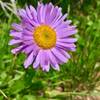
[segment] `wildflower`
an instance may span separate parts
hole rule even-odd
[[[19,24],[14,23],[12,26],[13,30],[11,30],[10,35],[14,37],[13,38],[9,43],[9,45],[15,45],[18,47],[10,51],[14,54],[16,54],[20,52],[24,52],[27,56],[27,58],[24,63],[25,68],[28,68],[32,63],[33,67],[33,68],[37,69],[37,68],[41,67],[43,71],[49,71],[50,67],[50,66],[56,70],[59,70],[59,64],[62,64],[67,62],[70,57],[70,56],[68,53],[68,51],[75,51],[75,47],[76,47],[74,43],[76,42],[76,39],[72,37],[71,36],[77,32],[76,27],[72,25],[70,20],[66,20],[67,14],[63,15],[62,16],[61,8],[60,8],[57,6],[53,6],[52,3],[46,4],[39,3],[36,10],[34,7],[30,6],[28,8],[28,6],[24,9],[19,10],[18,13],[21,19],[21,23]]]

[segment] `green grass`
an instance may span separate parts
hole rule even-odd
[[[63,13],[68,12],[69,14],[69,18],[67,18],[72,20],[74,25],[77,25],[78,32],[75,36],[78,40],[76,44],[77,48],[76,52],[70,52],[72,59],[69,60],[68,63],[64,64],[60,66],[61,70],[60,72],[51,69],[48,73],[46,73],[40,70],[33,70],[31,65],[29,69],[25,70],[23,66],[23,63],[25,59],[25,54],[13,55],[11,53],[12,46],[8,46],[8,43],[11,38],[9,35],[9,32],[11,28],[11,23],[15,22],[19,22],[16,16],[9,12],[11,14],[9,18],[6,16],[3,10],[0,10],[0,100],[6,100],[4,99],[13,100],[46,100],[50,99],[55,100],[74,100],[75,95],[76,96],[100,96],[100,15],[100,1],[98,0],[90,0],[90,2],[87,1],[89,0],[66,0],[55,0],[55,2],[52,0],[43,0],[45,3],[51,1],[53,2],[53,4],[61,6],[63,9]],[[21,0],[17,0],[21,2],[17,2],[17,6],[23,6],[27,2],[28,4],[32,3],[32,0],[23,0],[23,4]],[[37,0],[33,0],[33,5],[36,6],[37,2]]]

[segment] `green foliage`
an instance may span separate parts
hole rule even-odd
[[[38,2],[38,0],[17,0],[19,5],[24,6],[26,4],[30,5],[28,4],[30,4],[36,7]]]
[[[11,52],[12,47],[7,45],[11,37],[9,36],[9,32],[11,28],[11,23],[16,22],[18,22],[18,18],[10,12],[8,12],[12,15],[8,18],[5,14],[4,11],[0,9],[0,100],[6,100],[4,99],[13,100],[46,100],[50,99],[55,100],[74,100],[74,97],[79,96],[89,96],[87,95],[95,96],[100,95],[100,18],[99,14],[100,8],[100,1],[98,0],[41,0],[45,3],[51,2],[55,5],[61,6],[62,8],[63,13],[69,12],[69,16],[68,19],[71,19],[76,26],[77,26],[78,32],[75,37],[78,39],[77,44],[77,51],[72,53],[70,53],[72,57],[73,58],[68,61],[68,63],[61,65],[61,71],[59,72],[55,71],[51,69],[48,73],[43,72],[40,70],[33,70],[31,65],[29,69],[25,70],[23,66],[24,58],[25,60],[25,55],[23,54],[16,55],[12,55]],[[23,7],[26,4],[31,4],[35,6],[36,7],[38,0],[17,0],[17,6]]]

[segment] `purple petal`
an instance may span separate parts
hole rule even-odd
[[[57,26],[60,27],[58,29],[56,28],[57,33],[58,32],[62,32],[62,35],[64,31],[64,33],[68,31],[76,30],[76,26],[68,25],[62,25],[61,27]]]
[[[23,29],[21,25],[19,24],[13,23],[12,26],[13,29],[18,31],[22,31]]]
[[[77,31],[76,29],[72,30],[65,29],[67,30],[61,30],[57,31],[57,35],[59,38],[63,38],[68,37],[78,32]]]
[[[21,19],[29,23],[34,26],[38,26],[38,25],[35,21],[30,19],[27,14],[25,10],[24,9],[20,9],[22,10],[19,10],[19,15],[23,18]]]
[[[33,36],[31,36],[23,35],[23,40],[30,40],[28,41],[33,40]]]
[[[56,30],[62,29],[63,31],[63,28],[67,28],[69,25],[69,23],[70,25],[72,21],[70,20],[65,20],[67,21],[63,21],[60,25],[56,27]]]
[[[28,54],[33,50],[34,50],[34,45],[30,45],[28,46],[21,51],[25,53]]]
[[[9,45],[12,45],[17,44],[22,42],[22,40],[18,40],[12,39],[9,43]]]
[[[77,46],[75,44],[71,43],[62,43],[57,41],[56,46],[61,46],[67,48],[75,48]]]
[[[37,13],[34,7],[30,6],[30,10],[33,17],[34,22],[38,23],[37,17]]]
[[[37,17],[40,24],[41,22],[41,20],[42,16],[41,18],[42,14],[43,4],[38,3],[37,12],[38,16]]]
[[[34,42],[31,40],[25,40],[22,42],[26,45],[34,45]]]
[[[57,11],[58,11],[57,7],[52,7],[49,18],[50,19],[50,23],[49,23],[52,27],[52,24],[55,19],[57,15]]]
[[[34,28],[30,23],[24,22],[23,21],[24,27],[25,29],[31,32],[33,32]]]
[[[62,22],[63,20],[64,22],[64,20],[67,16],[67,14],[66,14],[60,18],[59,21],[58,21],[53,25],[51,26],[54,28],[58,27]]]
[[[28,30],[24,29],[26,30],[23,30],[23,34],[25,35],[29,35],[32,36],[34,34]]]
[[[61,9],[57,7],[56,8],[57,12],[56,10],[56,15],[51,24],[50,23],[51,26],[57,22],[61,17],[62,16]]]
[[[56,57],[61,61],[65,63],[67,60],[67,59],[63,54],[62,55],[60,51],[55,48],[54,48],[51,50]]]
[[[66,51],[76,51],[76,48],[74,47],[69,47],[71,48],[59,45],[56,45],[57,48],[62,49]]]
[[[27,5],[26,10],[26,12],[29,18],[32,19],[34,18],[32,16],[30,10]]]
[[[65,38],[61,39],[56,40],[63,43],[72,43],[77,41],[77,39],[75,38]]]
[[[72,51],[76,51],[76,48],[72,47],[74,48],[68,48],[68,50]]]
[[[21,49],[25,46],[23,45],[21,46],[20,46],[16,48],[11,50],[12,53],[15,54],[17,54],[20,50],[21,52]]]
[[[50,68],[49,61],[49,59],[46,51],[44,50],[42,50],[41,53],[40,60],[41,58],[40,62],[41,68],[42,66],[43,71],[47,71],[48,72]]]
[[[46,24],[50,24],[51,22],[50,14],[53,8],[54,8],[52,4],[53,3],[49,3],[47,6],[46,13],[46,17],[45,22]]]
[[[46,13],[47,5],[45,5],[42,12],[42,19],[41,23],[44,24],[45,24],[46,20],[46,16],[47,18]]]
[[[38,52],[38,53],[36,58],[33,64],[33,68],[38,68],[40,63],[41,50]]]
[[[22,32],[10,31],[10,36],[16,37],[21,39],[22,37]]]
[[[29,65],[31,65],[35,58],[34,53],[32,51],[31,53],[27,58],[24,63],[25,68],[28,68]]]
[[[50,61],[50,63],[54,69],[59,71],[60,69],[59,70],[59,65],[57,63],[57,59],[56,58],[50,50],[48,50],[48,54]]]
[[[64,50],[63,49],[59,49],[62,54],[67,58],[68,58],[68,59],[72,57]]]
[[[27,14],[26,16],[26,11],[23,9],[19,9],[18,15],[19,14],[22,18],[26,18]]]

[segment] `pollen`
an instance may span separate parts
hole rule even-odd
[[[45,25],[41,25],[41,26],[36,27],[34,31],[33,38],[34,36],[34,40],[37,45],[43,49],[49,49],[55,47],[56,43],[56,33],[54,29],[49,26]]]

